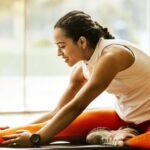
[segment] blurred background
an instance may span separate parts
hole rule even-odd
[[[105,27],[108,27],[110,31],[115,37],[130,41],[140,47],[145,53],[150,54],[150,4],[149,0],[144,0],[140,1],[134,0],[78,0],[0,0],[0,114],[1,120],[0,125],[14,123],[14,117],[18,116],[21,121],[19,123],[27,121],[36,115],[38,116],[50,110],[53,110],[67,85],[68,85],[70,74],[73,68],[69,68],[61,59],[57,57],[57,48],[53,40],[53,27],[57,20],[63,15],[72,10],[82,10],[91,15],[91,17]],[[89,108],[106,107],[113,107],[114,97],[105,92],[89,105]],[[25,115],[30,116],[33,114],[32,117],[24,117]]]

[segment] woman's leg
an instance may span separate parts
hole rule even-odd
[[[150,131],[150,120],[149,120],[147,121],[146,121],[137,125],[135,125],[140,132],[143,133],[149,131]]]
[[[85,138],[89,131],[95,128],[100,127],[107,127],[113,129],[117,129],[121,126],[124,126],[128,124],[121,120],[115,111],[116,110],[102,109],[91,109],[93,110],[88,110],[84,112],[78,117],[66,128],[61,132],[54,137],[51,141],[61,140],[74,141],[80,141],[85,140]],[[46,121],[45,123],[35,124],[25,126],[21,127],[11,128],[4,130],[0,131],[0,141],[2,141],[2,136],[8,135],[11,134],[15,134],[17,130],[28,130],[33,133],[37,131],[45,125],[46,125]]]
[[[138,125],[135,125],[136,128],[140,131],[141,131],[142,134],[139,135],[128,140],[126,144],[130,146],[131,146],[144,149],[150,149],[150,121],[147,121]]]
[[[108,109],[91,109],[93,110],[88,110],[84,112],[76,119],[66,128],[63,131],[56,135],[52,141],[59,140],[79,141],[85,141],[86,135],[93,129],[99,127],[106,127],[110,128],[114,130],[118,129],[120,126],[124,126],[129,125],[122,120],[121,120],[115,111],[116,110]]]

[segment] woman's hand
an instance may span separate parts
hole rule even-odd
[[[26,131],[17,131],[16,134],[8,135],[3,137],[3,138],[5,141],[1,143],[1,146],[6,147],[32,147],[32,143],[30,142],[30,138],[32,134],[30,133],[32,132]]]
[[[0,127],[0,130],[4,130],[9,128],[9,126],[2,126],[4,127]]]

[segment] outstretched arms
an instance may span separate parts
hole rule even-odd
[[[61,108],[71,100],[72,100],[72,99],[84,84],[85,84],[86,80],[83,76],[82,71],[82,66],[80,66],[78,65],[74,70],[72,74],[71,75],[70,81],[68,86],[63,95],[59,101],[55,109],[51,112],[49,112],[45,115],[38,119],[33,122],[32,123],[32,124],[45,122],[46,121],[50,120]]]
[[[105,52],[104,50],[102,55],[95,64],[93,72],[90,79],[86,82],[85,81],[82,74],[82,69],[81,67],[72,75],[70,83],[68,88],[54,111],[55,112],[53,117],[39,130],[37,132],[41,137],[41,145],[46,144],[61,131],[67,127],[72,121],[76,119],[89,104],[99,95],[104,91],[116,75],[119,72],[126,69],[132,65],[134,61],[134,57],[132,56],[130,52],[115,47],[109,49],[107,48]],[[18,142],[17,137],[19,136],[19,141],[23,142],[18,144],[21,145],[19,146],[24,145],[24,141],[29,141],[29,134],[23,134],[21,135],[15,135],[15,139],[14,140],[10,140],[5,143],[5,145],[11,144],[13,141]]]
[[[101,93],[104,91],[116,75],[119,72],[131,66],[134,60],[133,56],[127,51],[117,49],[117,51],[115,46],[114,49],[112,48],[108,51],[104,52],[100,59],[97,62],[94,67],[94,69],[91,77],[73,98],[72,100],[67,103],[64,107],[60,109],[57,113],[45,127],[38,131],[42,138],[42,144],[46,143],[54,136],[59,132],[69,125],[77,116],[81,114],[81,113],[90,103],[92,101]],[[115,52],[111,51],[115,50]]]

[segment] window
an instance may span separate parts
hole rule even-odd
[[[24,5],[23,1],[17,0],[7,0],[3,1],[0,1],[0,100],[1,104],[0,107],[0,111],[8,111],[10,110],[15,111],[16,109],[19,111],[23,110],[23,58],[23,45],[24,25],[24,12],[23,14]]]
[[[0,109],[2,111],[23,111],[46,110],[53,109],[57,103],[68,83],[71,70],[61,59],[57,57],[57,50],[53,40],[53,27],[55,23],[61,16],[69,11],[77,9],[78,10],[82,10],[91,15],[93,19],[97,21],[102,25],[109,28],[110,32],[116,37],[128,40],[140,46],[147,54],[148,50],[147,29],[146,23],[149,22],[147,15],[148,15],[146,0],[137,2],[136,0],[125,0],[114,0],[110,1],[102,0],[93,0],[95,1],[87,0],[83,1],[79,0],[26,0],[7,0],[3,1],[0,1],[0,98],[1,102]],[[89,107],[93,107],[98,106],[102,107],[113,106],[114,97],[105,93],[98,98],[103,99],[108,99],[108,101],[98,100],[93,101]]]

